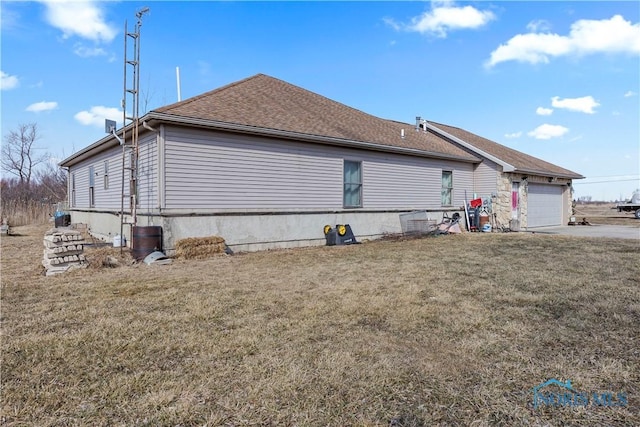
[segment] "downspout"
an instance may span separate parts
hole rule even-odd
[[[147,125],[149,124],[145,121],[142,122],[144,128],[145,128],[151,131],[156,133],[157,135],[159,132],[159,131],[149,125]]]

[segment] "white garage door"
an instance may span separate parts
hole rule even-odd
[[[527,214],[527,227],[534,227],[562,225],[563,187],[558,185],[528,184]]]

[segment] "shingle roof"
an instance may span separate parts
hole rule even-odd
[[[584,177],[577,173],[532,156],[526,154],[502,145],[482,137],[460,128],[433,122],[428,123],[443,131],[472,145],[478,149],[483,151],[515,167],[517,171],[530,174],[535,173],[547,176],[556,176],[579,179]]]
[[[415,132],[415,125],[382,119],[345,105],[286,82],[263,74],[259,74],[183,101],[156,109],[155,112],[184,117],[243,125],[257,128],[278,130],[320,137],[327,137],[392,147],[404,148],[472,161],[480,161],[478,157],[452,144],[438,135],[427,132]],[[401,129],[405,129],[405,138],[401,137]]]
[[[429,126],[437,128],[435,132],[415,132],[415,125],[376,117],[281,80],[262,74],[258,74],[188,99],[156,109],[148,114],[149,118],[160,116],[188,123],[190,119],[237,125],[255,129],[256,134],[268,130],[308,136],[307,140],[332,138],[339,141],[362,143],[369,147],[409,149],[413,153],[429,156],[458,159],[463,161],[480,162],[484,152],[525,173],[572,178],[583,178],[581,175],[453,126],[429,122]],[[66,166],[116,141],[112,137],[106,137],[66,159],[60,164]],[[447,138],[446,133],[465,142],[471,149]],[[404,128],[404,139],[400,134]]]

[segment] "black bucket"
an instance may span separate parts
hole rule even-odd
[[[71,215],[69,214],[63,214],[65,215],[56,216],[54,219],[55,227],[67,227],[70,225],[71,221]]]
[[[134,226],[132,232],[132,255],[137,260],[141,260],[154,251],[162,251],[162,227],[158,226]]]

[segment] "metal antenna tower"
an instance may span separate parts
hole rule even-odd
[[[126,19],[124,29],[124,83],[122,104],[123,114],[123,124],[121,140],[122,148],[122,179],[120,225],[120,236],[123,236],[125,220],[124,210],[125,206],[125,197],[129,197],[129,208],[131,216],[128,222],[133,228],[137,222],[138,188],[139,126],[139,86],[140,74],[139,70],[140,62],[140,29],[142,25],[142,16],[150,10],[145,6],[136,13],[137,21],[133,32],[129,32]],[[128,174],[129,180],[129,192],[125,196],[125,182]],[[133,46],[133,51],[129,52],[128,43],[131,39]],[[131,124],[129,140],[127,142],[127,128]],[[131,113],[127,112],[127,105],[131,105]]]

